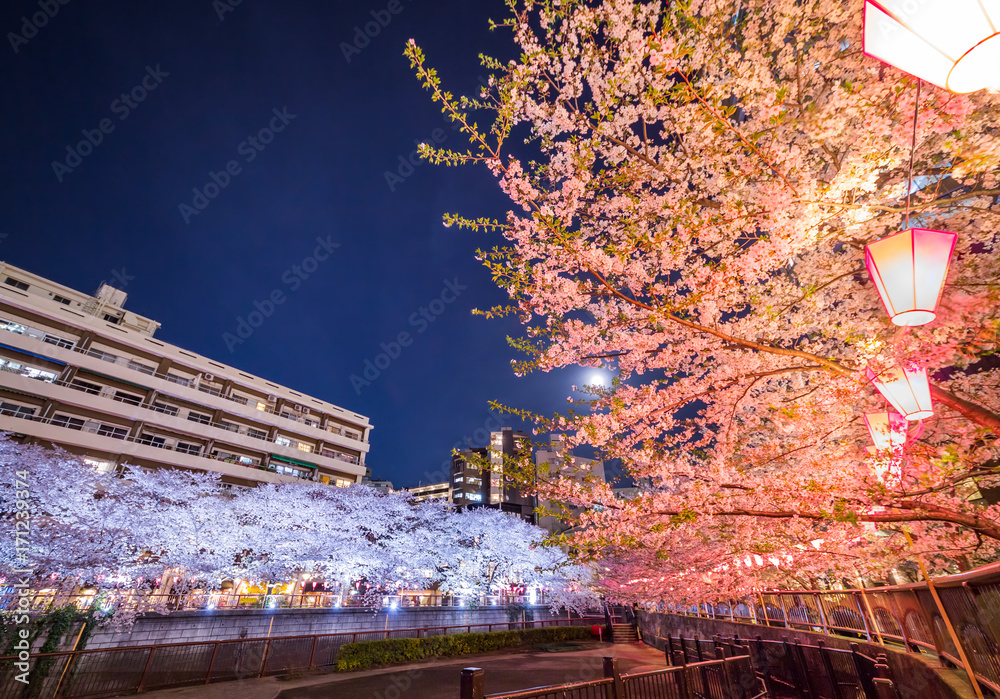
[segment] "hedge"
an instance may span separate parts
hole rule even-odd
[[[361,670],[379,666],[410,662],[428,658],[453,656],[480,653],[533,644],[590,638],[592,628],[587,627],[553,627],[507,631],[451,634],[421,638],[404,638],[367,641],[345,644],[339,648],[336,665],[337,671]]]

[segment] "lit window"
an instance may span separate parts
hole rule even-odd
[[[104,473],[112,471],[114,467],[113,462],[88,458],[84,458],[83,460],[85,464],[92,467],[99,473]]]
[[[282,446],[292,446],[292,441],[288,438],[281,436],[276,436],[275,443]]]
[[[297,446],[298,450],[308,453],[310,453],[313,451],[313,447],[309,444],[299,443]]]
[[[256,409],[260,411],[266,411],[267,407],[268,406],[264,403],[257,401],[256,404]]]

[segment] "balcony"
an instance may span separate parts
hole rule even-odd
[[[234,403],[250,407],[256,412],[261,412],[304,425],[322,432],[341,436],[350,440],[364,443],[362,434],[330,423],[324,428],[319,420],[299,416],[285,410],[278,410],[257,400],[256,405],[264,408],[250,406],[251,401],[242,396],[226,395],[222,390],[198,381],[171,374],[157,372],[154,368],[131,359],[98,349],[84,349],[77,347],[75,342],[47,333],[43,330],[13,322],[0,319],[0,329],[39,340],[46,343],[134,371],[138,373],[167,381],[176,385],[195,389],[203,393]],[[260,390],[255,388],[247,390]]]

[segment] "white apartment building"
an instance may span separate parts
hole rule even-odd
[[[572,455],[568,453],[564,435],[553,433],[550,437],[550,444],[537,449],[535,453],[535,462],[540,472],[553,475],[557,474],[570,477],[582,481],[589,478],[602,483],[605,479],[605,470],[603,462]],[[557,534],[566,530],[566,525],[558,519],[550,515],[539,517],[538,526],[553,534]],[[577,517],[583,510],[579,508],[569,508]],[[543,501],[542,507],[553,507],[549,501]]]
[[[126,293],[105,284],[92,297],[0,261],[0,430],[32,442],[57,445],[102,470],[113,470],[126,463],[144,467],[171,467],[220,472],[228,484],[249,486],[264,482],[308,480],[339,486],[360,482],[366,471],[365,461],[372,424],[365,417],[153,338],[160,323],[125,310]]]
[[[452,494],[451,487],[449,482],[443,482],[434,484],[416,486],[405,489],[412,497],[415,502],[422,502],[432,500],[440,500],[446,503],[452,503]]]

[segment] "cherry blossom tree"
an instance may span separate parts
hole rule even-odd
[[[516,60],[481,59],[494,76],[478,97],[457,97],[448,91],[413,39],[405,50],[424,88],[470,139],[465,152],[422,146],[423,156],[442,165],[485,164],[514,207],[503,220],[448,213],[444,224],[503,235],[506,243],[478,254],[511,303],[481,311],[487,317],[516,316],[525,334],[510,341],[525,356],[513,364],[519,374],[575,365],[609,368],[618,374],[612,387],[585,387],[562,416],[534,416],[541,431],[571,432],[567,445],[595,445],[605,459],[619,459],[644,492],[630,501],[615,500],[609,486],[543,472],[538,479],[539,497],[586,509],[563,540],[581,561],[593,562],[605,591],[624,598],[733,595],[751,589],[880,578],[902,561],[923,554],[935,570],[995,557],[1000,543],[1000,508],[974,502],[980,488],[996,485],[1000,398],[997,350],[1000,261],[995,253],[1000,146],[997,99],[987,92],[957,97],[913,78],[862,54],[862,0],[519,1],[509,0],[510,17],[499,26],[513,35]],[[955,231],[959,237],[936,320],[923,328],[892,326],[864,267],[864,245],[910,226]],[[887,409],[865,374],[912,361],[923,363],[933,376],[934,415],[902,451],[869,459],[863,414]]]
[[[229,490],[217,474],[174,469],[126,468],[122,473],[99,473],[64,451],[19,443],[8,437],[0,437],[0,519],[12,526],[26,509],[30,525],[20,547],[12,536],[0,542],[0,578],[29,582],[32,589],[52,588],[70,594],[86,588],[109,600],[119,626],[145,611],[167,612],[167,596],[195,589],[218,590],[224,581],[237,579],[284,584],[306,574],[346,587],[364,581],[363,599],[377,605],[381,597],[405,589],[439,589],[457,594],[497,594],[512,584],[551,589],[562,605],[580,606],[591,600],[584,571],[568,566],[562,551],[538,545],[545,532],[516,517],[491,510],[458,513],[437,503],[416,503],[406,493],[386,493],[361,485],[341,489],[315,483],[285,483]],[[128,605],[113,604],[126,596]]]

